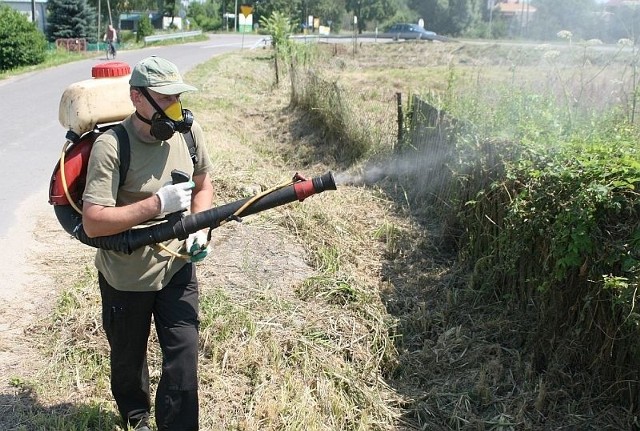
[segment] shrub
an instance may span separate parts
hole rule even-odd
[[[140,42],[140,41],[144,40],[144,37],[153,35],[153,27],[150,20],[147,16],[142,16],[138,24],[138,29],[136,35],[136,42]]]
[[[219,15],[216,5],[210,2],[204,3],[192,2],[189,6],[187,17],[192,20],[192,26],[203,30],[204,31],[215,31],[222,28],[222,20]]]
[[[136,33],[130,30],[121,30],[119,34],[118,33],[119,39],[119,43],[122,44],[132,43],[135,42],[136,38]]]
[[[39,64],[44,61],[46,52],[46,41],[43,34],[39,32],[35,25],[29,21],[24,15],[7,6],[0,5],[0,70],[4,71],[23,66]]]

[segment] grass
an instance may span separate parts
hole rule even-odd
[[[23,74],[61,65],[64,64],[89,58],[102,54],[102,52],[85,52],[81,53],[75,52],[71,52],[61,49],[56,49],[47,51],[44,62],[38,65],[26,66],[21,67],[7,71],[0,71],[0,79],[6,79]]]
[[[150,42],[149,43],[141,42],[135,44],[135,47],[141,48],[148,47],[159,46],[176,45],[183,44],[187,42],[195,42],[208,40],[208,36],[205,32],[201,34],[196,36],[191,36],[182,38],[174,39],[169,39]]]
[[[340,183],[339,190],[248,217],[241,225],[230,224],[214,231],[213,255],[198,266],[202,292],[200,358],[201,424],[202,430],[252,430],[541,429],[535,427],[589,429],[621,426],[630,418],[619,406],[604,405],[593,411],[592,399],[572,398],[546,375],[536,374],[529,352],[521,349],[530,330],[524,321],[513,320],[507,303],[486,302],[469,286],[470,274],[457,268],[451,244],[443,243],[440,226],[435,218],[417,217],[421,210],[409,199],[410,192],[382,176],[367,187]],[[448,90],[454,61],[459,84],[527,76],[542,54],[478,49],[464,45],[401,43],[359,47],[357,58],[336,46],[322,60],[324,76],[342,90],[354,135],[365,142],[362,158],[338,158],[341,147],[351,143],[334,130],[327,130],[322,119],[290,104],[288,79],[276,88],[271,63],[264,51],[246,51],[215,58],[186,76],[204,91],[184,97],[185,106],[194,111],[208,138],[215,169],[216,204],[226,203],[278,183],[298,169],[311,176],[332,170],[360,173],[367,167],[367,157],[381,164],[394,148],[396,93],[409,94],[425,88]],[[33,376],[14,376],[16,429],[115,429],[115,409],[107,387],[106,346],[100,326],[98,289],[90,264],[78,268],[77,260],[89,262],[93,250],[82,248],[82,258],[57,264],[58,283],[63,286],[53,313],[44,317],[29,331],[51,362]],[[157,383],[160,359],[157,347],[149,348],[153,383]],[[521,68],[510,67],[514,57],[525,62]],[[574,374],[576,388],[585,376]]]

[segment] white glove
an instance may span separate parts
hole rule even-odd
[[[185,242],[185,247],[187,252],[190,256],[190,262],[198,262],[203,260],[208,254],[210,250],[209,246],[207,244],[207,235],[202,231],[198,231],[189,235]]]
[[[155,193],[159,196],[161,206],[160,211],[162,213],[172,213],[183,210],[189,207],[191,203],[192,188],[196,185],[191,181],[182,183],[165,185]]]

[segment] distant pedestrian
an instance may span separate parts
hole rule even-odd
[[[109,24],[102,41],[107,42],[108,46],[107,52],[111,55],[111,57],[115,58],[116,51],[115,44],[117,41],[117,32],[113,25]]]

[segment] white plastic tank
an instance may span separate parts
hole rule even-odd
[[[127,63],[115,61],[95,65],[92,69],[92,78],[72,84],[66,88],[61,98],[59,109],[59,123],[68,130],[67,138],[74,141],[87,132],[94,130],[96,126],[121,121],[135,110],[129,96],[129,81],[131,69]]]

